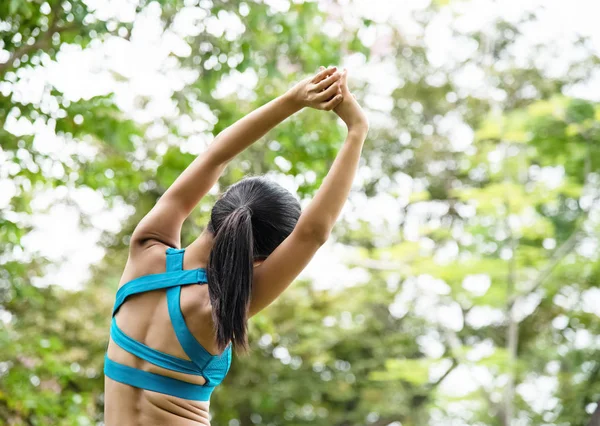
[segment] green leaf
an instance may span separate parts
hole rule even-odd
[[[16,14],[17,10],[19,10],[20,5],[22,0],[10,0],[9,13],[12,15]]]

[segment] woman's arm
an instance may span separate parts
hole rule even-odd
[[[335,111],[347,125],[348,131],[347,137],[332,166],[312,201],[301,215],[294,230],[263,263],[254,269],[252,296],[249,311],[250,317],[268,305],[285,290],[305,267],[328,238],[348,196],[357,170],[362,149],[368,130],[368,121],[361,108],[348,89],[346,81],[347,75],[346,70],[342,76],[342,90],[343,100]]]
[[[337,82],[341,76],[334,66],[320,71],[317,75],[304,79],[283,95],[262,106],[219,133],[209,147],[190,164],[161,197],[151,211],[141,220],[132,235],[130,248],[147,248],[154,242],[160,242],[169,246],[179,247],[181,226],[192,210],[217,181],[227,165],[233,158],[267,133],[272,128],[305,106],[329,110],[338,105],[342,98],[335,96],[341,91]]]
[[[332,109],[337,103],[327,103],[328,99],[339,92],[339,86],[333,84],[341,78],[341,73],[337,72],[335,66],[321,71],[315,76],[302,81],[281,96],[260,107],[220,133],[205,154],[212,159],[213,163],[220,164],[228,162],[278,124],[307,105],[317,109]],[[328,91],[320,93],[321,89],[329,87]],[[314,91],[310,90],[314,87]]]

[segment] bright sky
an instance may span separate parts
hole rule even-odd
[[[154,2],[138,19],[130,41],[114,38],[103,44],[94,43],[86,50],[64,46],[57,62],[20,77],[19,85],[0,81],[0,92],[31,102],[50,102],[42,96],[45,83],[51,83],[72,100],[113,92],[120,107],[138,122],[149,122],[158,117],[175,116],[175,110],[170,98],[173,91],[178,90],[186,79],[194,79],[194,72],[180,70],[168,57],[170,51],[185,57],[191,52],[180,36],[197,31],[192,22],[198,11],[191,9],[176,20],[175,31],[162,35],[158,20],[158,8]],[[319,3],[335,17],[323,26],[333,38],[340,31],[339,18],[348,26],[360,26],[359,15],[382,23],[389,20],[401,29],[408,39],[423,40],[429,50],[429,59],[441,68],[469,57],[477,45],[451,37],[450,28],[465,31],[488,28],[499,15],[514,22],[527,10],[541,10],[540,21],[520,27],[525,37],[515,47],[515,56],[524,63],[532,58],[554,76],[565,72],[565,64],[581,60],[581,52],[571,46],[576,33],[589,36],[600,56],[600,27],[597,23],[600,7],[598,0],[505,0],[496,2],[489,0],[457,1],[436,16],[424,31],[411,19],[411,11],[428,6],[428,0],[395,1],[383,0],[340,0],[340,8],[326,0]],[[119,204],[110,210],[101,195],[85,188],[62,189],[39,194],[31,207],[40,212],[33,219],[36,230],[23,240],[27,251],[37,251],[55,263],[37,284],[59,283],[75,290],[89,278],[89,265],[101,260],[105,252],[97,245],[101,230],[117,231],[133,208]],[[468,318],[463,319],[457,303],[450,303],[439,308],[439,298],[450,291],[446,283],[424,275],[405,281],[401,292],[389,308],[393,314],[402,317],[410,305],[418,314],[437,322],[445,322],[449,330],[459,331],[466,320],[473,326],[503,321],[502,311],[484,307],[473,310]],[[386,59],[386,29],[361,28],[360,37],[384,57],[379,61],[367,64],[358,55],[346,58],[345,62],[355,79],[370,82],[365,104],[381,113],[370,112],[372,125],[390,125],[384,113],[391,108],[390,93],[402,83],[391,60]],[[412,191],[418,189],[418,182],[403,174],[388,184],[401,195],[398,199],[385,193],[367,202],[358,190],[344,209],[344,217],[351,221],[365,219],[384,235],[387,228],[397,233],[399,205],[405,205]],[[349,269],[344,264],[356,254],[346,247],[329,240],[301,276],[313,280],[320,289],[370,281],[367,270],[360,268]],[[93,157],[95,149],[84,142],[70,143],[55,136],[52,129],[40,123],[29,123],[13,112],[7,118],[7,130],[17,134],[36,133],[35,148],[66,159],[71,152]],[[487,386],[493,381],[488,372],[464,365],[452,373],[444,382],[441,390],[456,395],[457,390],[467,393],[482,383]],[[206,107],[198,105],[198,121],[181,119],[180,126],[189,136],[181,150],[197,154],[211,141],[194,135],[205,130],[214,117]],[[551,391],[556,384],[551,377],[524,384],[517,390],[539,410],[552,404]],[[474,66],[453,77],[464,90],[501,101],[503,94],[485,87],[481,70]],[[126,21],[134,19],[135,2],[119,0],[89,0],[101,17],[113,17]],[[457,150],[467,149],[473,140],[473,131],[456,116],[448,115],[442,125]],[[258,76],[250,70],[243,74],[235,73],[218,90],[216,96],[223,97],[236,92],[249,98]],[[204,30],[230,38],[239,37],[242,23],[236,17],[226,15],[208,21]],[[15,192],[7,167],[1,167],[7,156],[0,148],[0,207],[4,209]],[[594,70],[593,84],[569,88],[569,94],[600,101],[600,71]],[[462,286],[475,293],[485,292],[491,284],[487,275],[468,276]],[[82,229],[78,223],[78,209],[63,203],[68,196],[85,212],[92,215],[93,229]],[[419,343],[431,357],[439,356],[441,348],[436,335],[424,336]],[[491,342],[483,342],[466,355],[474,361],[492,350]],[[274,178],[291,190],[298,188],[292,178],[274,174]],[[276,10],[287,11],[288,0],[264,0]],[[554,57],[535,50],[538,43],[557,47]],[[140,95],[152,99],[144,110],[136,108],[135,101]],[[157,125],[148,133],[147,138],[161,137],[166,130]],[[355,184],[357,191],[370,171],[362,168]],[[46,171],[58,177],[64,176],[64,170],[53,168]],[[417,225],[423,212],[415,211],[412,220]],[[592,296],[600,303],[600,291]],[[126,78],[116,80],[114,72]],[[6,52],[0,49],[0,61]],[[419,239],[418,233],[407,238]]]

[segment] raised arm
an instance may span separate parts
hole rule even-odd
[[[348,89],[347,82],[347,71],[343,72],[341,81],[343,100],[334,110],[347,125],[348,133],[345,141],[336,157],[332,166],[312,201],[302,213],[294,230],[263,263],[254,269],[252,296],[249,309],[249,316],[253,315],[268,305],[287,288],[306,266],[317,251],[327,240],[348,196],[357,170],[362,149],[368,130],[368,122],[362,109]]]
[[[340,88],[335,83],[341,76],[334,66],[327,69],[322,68],[318,74],[303,80],[279,97],[258,108],[218,134],[208,148],[193,161],[166,191],[153,208],[140,222],[134,231],[131,240],[130,251],[151,246],[153,242],[159,242],[169,246],[180,247],[180,232],[183,223],[200,200],[215,184],[227,165],[234,157],[259,139],[275,126],[305,106],[320,109],[333,109],[342,99],[336,97]]]

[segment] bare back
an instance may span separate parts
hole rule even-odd
[[[209,402],[188,400],[126,385],[105,377],[105,426],[163,425],[186,426],[209,425]],[[120,309],[115,316],[118,325],[124,333],[144,344],[158,350],[183,359],[189,360],[177,339],[168,313],[165,290],[157,290],[132,296]],[[182,287],[180,303],[182,312],[190,330],[198,341],[212,354],[217,354],[207,285],[190,285]],[[165,244],[154,244],[135,257],[130,256],[123,273],[119,287],[135,278],[150,274],[165,272]],[[114,361],[136,368],[169,377],[200,385],[205,384],[205,379],[200,376],[176,372],[159,367],[141,359],[119,347],[110,339],[107,354]],[[184,261],[184,269],[202,268],[206,265],[194,264],[193,256],[185,256]]]

